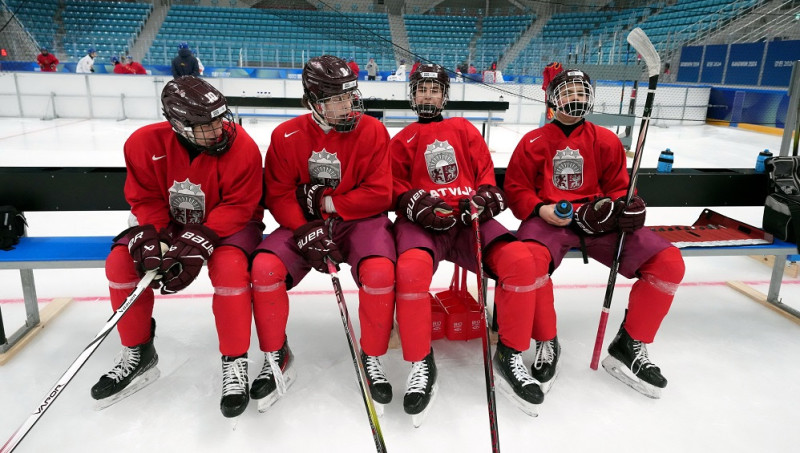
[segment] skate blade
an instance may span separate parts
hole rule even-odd
[[[532,417],[538,417],[538,409],[539,405],[530,403],[519,397],[513,390],[510,384],[501,377],[496,380],[496,388],[514,405],[526,414]]]
[[[277,388],[275,390],[263,398],[255,400],[258,402],[258,412],[263,413],[265,412],[280,399],[281,396]],[[288,390],[294,382],[296,377],[296,372],[294,367],[289,367],[283,375],[286,386],[286,390]]]
[[[661,389],[650,384],[636,377],[624,364],[614,357],[609,355],[602,362],[603,368],[611,375],[643,395],[653,399],[659,399],[661,396]]]
[[[151,384],[160,377],[160,371],[158,367],[153,367],[134,379],[126,388],[115,394],[103,399],[99,400],[95,403],[95,410],[98,411],[102,410],[122,400]]]
[[[417,414],[413,414],[411,417],[414,428],[419,428],[425,420],[429,411],[433,404],[435,400],[438,393],[438,383],[434,383],[431,390],[431,397],[425,409],[421,412]]]
[[[549,392],[558,376],[560,369],[560,363],[556,365],[556,370],[553,376],[549,381],[543,382],[538,381],[541,389],[544,394],[546,394]]]

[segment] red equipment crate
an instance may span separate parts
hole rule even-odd
[[[431,305],[431,311],[432,329],[431,340],[437,340],[445,337],[446,316],[445,310],[432,294],[429,293]]]
[[[478,303],[467,290],[466,280],[467,270],[455,266],[449,289],[438,293],[434,297],[444,310],[445,316],[445,337],[450,340],[468,340],[481,337],[485,330],[485,326],[482,315],[483,311]],[[458,278],[459,270],[461,271],[461,279]]]

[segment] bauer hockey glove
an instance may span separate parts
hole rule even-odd
[[[585,203],[577,208],[573,219],[575,224],[581,232],[591,235],[599,234],[611,231],[617,228],[618,224],[618,218],[622,205],[613,201],[608,197],[604,197]]]
[[[136,271],[140,279],[148,271],[157,269],[161,266],[162,260],[162,246],[158,233],[153,225],[148,224],[134,227],[123,233],[131,238],[128,243],[128,250],[133,260]]]
[[[477,188],[476,193],[470,200],[476,207],[480,222],[484,222],[495,217],[507,208],[504,192],[496,186],[490,185],[482,185]],[[461,222],[466,225],[471,225],[470,206],[462,201],[460,208],[461,213],[460,218]]]
[[[294,231],[294,237],[297,246],[301,253],[310,265],[315,269],[323,273],[328,273],[328,267],[325,259],[330,259],[338,270],[338,264],[344,261],[341,253],[329,234],[326,222],[321,220],[316,220],[305,224]]]
[[[398,214],[406,217],[411,221],[429,229],[440,231],[451,229],[458,221],[454,215],[452,207],[441,199],[431,196],[426,190],[412,190],[401,195],[398,201]]]
[[[638,196],[634,196],[629,203],[625,207],[625,201],[624,196],[615,202],[619,204],[621,212],[618,219],[619,229],[626,233],[631,233],[644,226],[646,215],[646,203]]]
[[[199,274],[205,261],[209,259],[219,241],[219,236],[206,226],[196,224],[186,226],[183,230],[173,241],[163,258],[160,268],[160,272],[163,276],[162,281],[163,285],[161,289],[161,294],[172,294],[186,288]]]
[[[328,186],[317,184],[306,183],[298,186],[296,190],[296,197],[305,217],[306,221],[311,221],[319,219],[323,219],[322,213],[323,201],[323,197]]]

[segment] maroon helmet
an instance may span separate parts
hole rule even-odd
[[[236,125],[223,94],[210,84],[202,79],[192,76],[184,76],[168,82],[162,91],[161,98],[163,113],[172,126],[175,132],[203,151],[211,155],[221,155],[230,149],[236,135]],[[214,125],[217,119],[222,120]],[[209,139],[213,135],[215,139]]]
[[[420,117],[425,118],[429,118],[434,117],[440,114],[447,102],[449,93],[450,78],[446,70],[441,65],[425,63],[418,66],[417,70],[410,75],[409,80],[410,89],[409,96],[412,110]],[[433,82],[439,85],[439,89],[442,94],[442,100],[441,105],[433,104],[417,104],[416,97],[418,87],[421,82]]]
[[[547,87],[546,92],[547,105],[557,111],[573,117],[582,117],[591,111],[594,103],[594,94],[589,75],[583,71],[578,69],[566,69],[554,76]],[[569,95],[576,92],[585,94],[584,100],[577,100]]]
[[[358,76],[354,74],[347,64],[343,59],[329,55],[311,58],[305,65],[302,75],[302,82],[304,90],[304,102],[312,111],[316,120],[323,125],[331,127],[340,132],[347,132],[355,129],[363,113],[363,106],[357,80]]]

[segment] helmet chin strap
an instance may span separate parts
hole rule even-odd
[[[318,125],[322,128],[325,133],[329,132],[333,128],[324,118],[323,114],[320,114],[317,110],[317,105],[322,109],[324,114],[324,105],[317,103],[312,104],[312,117]]]

